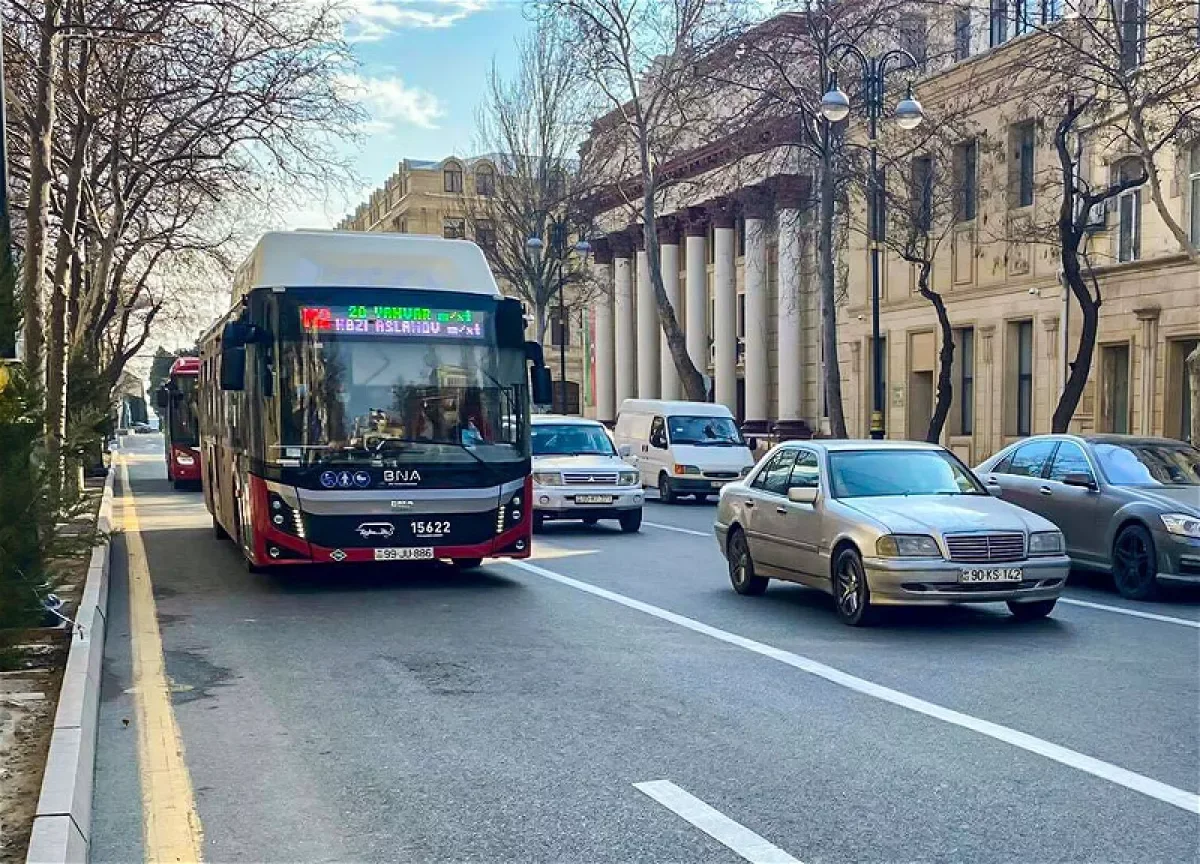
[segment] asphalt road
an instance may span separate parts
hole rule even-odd
[[[735,596],[710,531],[714,505],[647,506],[641,534],[554,523],[538,538],[532,569],[497,563],[464,575],[445,567],[249,575],[230,544],[213,538],[200,494],[173,491],[165,480],[159,436],[130,436],[126,453],[153,588],[172,703],[209,861],[668,862],[1182,862],[1199,860],[1200,765],[1200,597],[1182,596],[1160,604],[1130,604],[1099,584],[1073,585],[1050,619],[1020,624],[1001,608],[900,611],[873,629],[853,630],[837,623],[825,597],[776,582],[761,599]],[[143,814],[126,566],[120,553],[114,566],[94,804],[93,861],[144,861]]]

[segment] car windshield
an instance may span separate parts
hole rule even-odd
[[[536,456],[559,455],[582,455],[595,454],[608,456],[615,455],[615,451],[607,434],[602,427],[587,424],[535,424],[531,430],[532,455]]]
[[[1093,444],[1093,449],[1105,477],[1111,484],[1121,486],[1200,486],[1200,450],[1182,442],[1176,443],[1144,441],[1125,443],[1102,442]]]
[[[736,425],[732,419],[727,417],[678,415],[668,417],[669,438],[672,444],[708,446],[744,446],[744,442]]]
[[[884,496],[956,495],[983,495],[987,494],[969,471],[951,454],[938,450],[886,450],[833,451],[830,455],[830,480],[834,497],[845,498]]]

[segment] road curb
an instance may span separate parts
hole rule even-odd
[[[87,861],[91,836],[91,816],[102,660],[104,651],[109,583],[113,500],[116,471],[115,465],[110,468],[105,484],[96,527],[106,537],[102,543],[93,549],[84,588],[75,617],[75,626],[61,686],[53,730],[26,860],[27,864],[62,864]]]

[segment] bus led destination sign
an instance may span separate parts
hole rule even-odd
[[[450,340],[483,338],[487,335],[488,312],[479,310],[451,309],[409,306],[350,305],[346,306],[305,306],[300,308],[302,328],[308,332],[432,338]]]

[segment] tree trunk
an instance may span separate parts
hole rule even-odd
[[[1078,347],[1067,380],[1052,418],[1052,433],[1057,434],[1067,433],[1089,376],[1098,328],[1099,302],[1093,298],[1079,270],[1078,259],[1063,249],[1064,266],[1067,282],[1082,310],[1082,319]]]
[[[1200,447],[1200,344],[1187,356],[1185,364],[1187,368],[1190,397],[1190,441],[1192,445]]]
[[[834,174],[831,133],[826,129],[820,179],[820,220],[818,228],[818,268],[820,281],[822,361],[826,409],[833,438],[848,438],[843,408],[836,322],[835,268],[833,242],[835,202]]]
[[[953,331],[944,300],[939,293],[928,288],[929,277],[932,261],[922,263],[918,280],[920,293],[934,306],[940,329],[941,346],[938,361],[938,377],[936,401],[925,438],[928,443],[938,443],[951,407],[953,396],[953,364],[954,350]]]
[[[29,144],[29,187],[26,214],[26,232],[21,287],[23,304],[24,362],[29,371],[31,383],[40,388],[43,383],[44,335],[42,319],[42,288],[46,263],[52,156],[52,143],[56,96],[54,82],[58,41],[55,31],[58,27],[61,0],[47,0],[40,29],[37,68],[34,73],[36,83]]]

